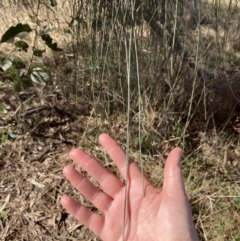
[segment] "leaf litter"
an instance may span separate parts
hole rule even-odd
[[[11,86],[6,86],[0,95],[0,101],[3,107],[7,111],[0,114],[0,137],[4,133],[7,137],[6,141],[0,143],[0,235],[0,240],[8,241],[15,240],[96,240],[95,236],[84,227],[66,213],[60,205],[60,198],[65,194],[70,195],[80,200],[77,192],[71,188],[67,180],[63,177],[62,170],[66,164],[72,163],[68,156],[69,151],[74,147],[78,147],[81,136],[88,121],[90,111],[89,106],[72,102],[59,101],[57,105],[53,103],[42,104],[36,101],[30,107],[20,101],[19,98],[15,98],[16,94],[11,90]],[[18,134],[15,138],[11,138],[10,134],[13,127]]]

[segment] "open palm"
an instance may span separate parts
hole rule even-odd
[[[143,191],[141,170],[133,160],[129,161],[128,184],[124,227],[123,229],[124,210],[125,185],[112,173],[91,156],[80,150],[76,149],[72,150],[70,154],[71,158],[94,178],[100,185],[102,190],[94,185],[74,168],[71,166],[66,166],[63,171],[65,176],[77,190],[83,194],[90,202],[104,214],[102,215],[92,212],[88,209],[71,198],[66,196],[62,197],[61,202],[65,209],[79,221],[85,225],[104,241],[118,241],[122,240],[127,241],[151,241],[170,240],[179,241],[198,240],[192,219],[191,213],[187,196],[185,191],[180,162],[182,152],[180,148],[175,148],[169,155],[164,170],[163,190],[159,190],[152,186],[148,180],[144,177],[144,193]],[[99,136],[99,141],[117,166],[122,176],[125,177],[126,173],[126,155],[122,148],[108,135],[103,134]],[[124,240],[123,237],[123,231],[124,229]]]

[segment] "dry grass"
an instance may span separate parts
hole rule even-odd
[[[122,61],[121,56],[124,52],[120,42],[123,37],[121,31],[116,32],[118,39],[97,33],[94,40],[93,33],[89,30],[80,36],[81,45],[78,50],[78,62],[76,66],[82,71],[80,75],[67,77],[62,74],[62,66],[67,65],[73,66],[73,60],[65,57],[62,64],[57,70],[60,93],[53,92],[55,87],[45,87],[39,99],[39,89],[34,87],[26,93],[34,98],[31,104],[11,90],[9,83],[0,86],[0,103],[7,112],[2,112],[0,118],[0,135],[3,139],[4,133],[17,132],[18,138],[12,138],[8,135],[8,141],[2,141],[0,155],[0,240],[8,241],[13,240],[98,240],[88,229],[78,223],[63,210],[59,202],[61,195],[67,194],[84,203],[95,212],[94,207],[75,191],[63,177],[62,168],[71,161],[68,157],[69,150],[77,146],[93,154],[108,168],[118,175],[116,169],[97,143],[97,138],[100,133],[107,132],[113,136],[126,148],[126,105],[125,86],[126,62]],[[201,240],[211,241],[240,240],[240,197],[239,193],[240,159],[239,135],[225,125],[226,119],[220,126],[215,124],[215,120],[211,115],[203,117],[206,111],[206,107],[199,96],[207,95],[211,90],[202,85],[193,69],[186,64],[181,65],[182,58],[176,57],[176,67],[181,68],[182,72],[169,77],[171,61],[161,62],[162,49],[154,43],[154,37],[146,26],[137,28],[142,49],[139,54],[140,73],[143,91],[141,98],[144,108],[139,110],[137,94],[134,88],[136,79],[135,72],[132,77],[131,135],[130,151],[133,158],[139,161],[141,152],[144,173],[161,189],[164,161],[171,149],[176,146],[181,146],[185,151],[182,166],[195,223]],[[199,42],[201,68],[212,74],[215,64],[221,62],[221,67],[237,66],[237,53],[230,56],[232,49],[229,38],[226,42],[226,52],[220,56],[217,47],[224,37],[224,27],[220,26],[219,39],[215,39],[216,33],[211,24],[206,27],[201,26],[201,35],[196,31],[187,29],[185,44],[189,45],[189,62],[195,55],[197,45],[191,46],[194,41]],[[72,11],[73,1],[58,1],[59,5],[52,16],[51,11],[42,8],[40,16],[41,22],[56,28],[51,34],[60,47],[66,47],[69,52],[76,41],[65,33]],[[9,1],[3,1],[4,7],[0,8],[2,18],[0,36],[12,25],[22,22],[30,23],[29,10],[20,5],[9,5]],[[24,115],[29,108],[43,106],[45,102],[61,110],[61,114],[53,108],[37,111],[29,115]],[[6,54],[12,54],[11,45],[3,44],[1,50]],[[49,50],[44,61],[48,63],[55,62],[53,54]],[[186,114],[189,109],[189,100],[192,96],[193,103],[191,118]],[[192,81],[196,77],[196,88],[193,97],[191,91]],[[32,55],[16,54],[27,62]],[[74,84],[75,76],[79,78],[80,91]],[[139,147],[139,121],[141,125],[141,151]],[[97,51],[90,52],[93,47],[89,42],[95,42]],[[218,11],[224,16],[224,6]],[[102,50],[108,45],[108,55]],[[164,84],[155,88],[159,82]],[[30,35],[28,41],[34,41]],[[44,46],[38,43],[40,48]]]

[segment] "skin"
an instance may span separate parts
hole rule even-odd
[[[167,158],[164,170],[164,178],[162,190],[156,189],[144,176],[144,195],[143,195],[141,170],[132,159],[129,164],[128,187],[126,221],[123,229],[123,222],[125,186],[115,175],[105,168],[95,159],[86,153],[76,148],[70,152],[70,156],[73,160],[93,177],[100,185],[101,189],[95,186],[86,178],[73,167],[69,165],[65,167],[63,171],[64,175],[76,189],[86,197],[104,215],[94,213],[68,196],[63,196],[61,200],[62,205],[72,216],[85,225],[104,241],[122,240],[127,241],[193,241],[199,240],[194,226],[188,199],[185,189],[180,163],[182,152],[181,148],[174,148]],[[113,138],[106,134],[102,134],[99,138],[100,143],[117,166],[122,176],[125,177],[126,171],[126,155],[124,151]],[[124,240],[123,237],[123,231],[124,229]]]

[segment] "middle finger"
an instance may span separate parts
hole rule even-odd
[[[112,172],[107,169],[98,161],[90,155],[78,149],[75,149],[70,152],[70,157],[79,165],[93,177],[101,186],[105,193],[107,193],[110,197],[114,198],[124,187],[124,185]]]
[[[64,176],[69,180],[72,185],[90,201],[94,206],[100,210],[100,211],[105,212],[108,208],[113,199],[110,197],[108,195],[98,188],[91,182],[74,168],[74,167],[69,165],[64,168],[63,171]]]

